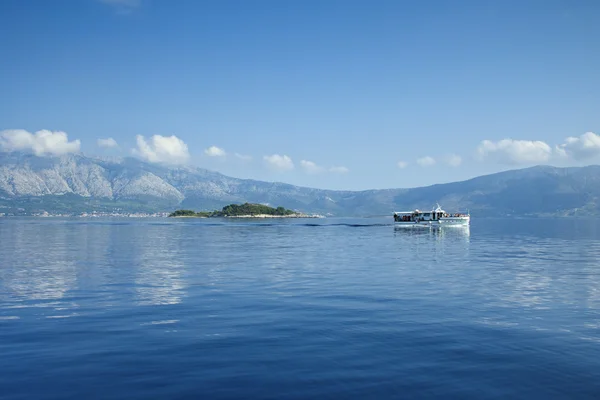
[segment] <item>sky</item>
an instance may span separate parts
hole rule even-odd
[[[420,186],[462,180],[489,173],[535,165],[578,166],[600,163],[600,2],[549,0],[461,1],[247,0],[2,0],[0,10],[0,151],[26,151],[45,156],[82,152],[86,155],[136,157],[152,163],[199,166],[234,176],[322,188],[355,190]]]

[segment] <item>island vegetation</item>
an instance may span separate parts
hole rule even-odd
[[[199,215],[205,213],[199,213],[192,210],[189,210],[183,209],[181,210],[177,210],[168,215],[170,217],[200,217],[205,215]]]
[[[240,205],[235,204],[231,204],[224,207],[219,212],[218,210],[207,212],[202,211],[198,212],[184,209],[175,211],[168,216],[171,217],[198,217],[202,218],[217,217],[259,217],[263,218],[268,217],[308,217],[310,216],[290,210],[280,206],[280,207],[275,208],[260,204],[245,203]]]

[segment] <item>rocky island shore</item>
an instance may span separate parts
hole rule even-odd
[[[298,212],[280,207],[275,208],[260,204],[245,203],[241,205],[231,204],[218,211],[212,211],[208,212],[204,211],[197,212],[192,210],[177,210],[170,214],[169,217],[176,218],[213,218],[217,217],[234,218],[323,218],[323,216],[314,214],[313,215]]]

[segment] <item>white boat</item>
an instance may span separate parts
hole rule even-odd
[[[393,212],[394,224],[398,226],[422,226],[426,227],[441,226],[469,226],[470,222],[470,213],[456,213],[450,214],[443,210],[438,203],[437,208],[430,211],[421,211],[417,209],[413,211],[399,212]]]

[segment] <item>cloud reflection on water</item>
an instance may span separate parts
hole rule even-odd
[[[185,295],[187,284],[184,277],[185,264],[182,260],[183,253],[180,248],[181,234],[181,226],[152,226],[142,230],[138,229],[132,231],[131,244],[133,257],[135,264],[134,290],[137,304],[142,305],[172,305],[181,303],[182,299]]]
[[[25,301],[37,303],[27,306],[50,306],[48,301],[64,299],[68,291],[76,287],[77,277],[77,271],[76,258],[70,250],[72,235],[58,225],[47,226],[43,229],[34,224],[14,224],[10,230],[4,229],[0,230],[0,241],[2,245],[0,251],[0,257],[3,261],[0,270],[0,280],[5,289],[0,291],[0,296],[11,302],[21,302]]]

